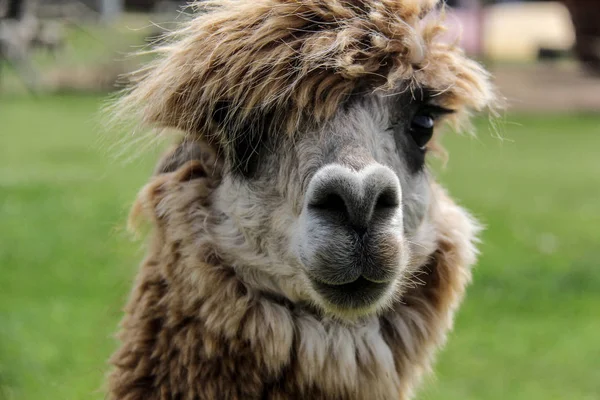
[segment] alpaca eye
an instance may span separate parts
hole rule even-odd
[[[424,150],[425,147],[431,138],[433,134],[433,130],[435,122],[435,118],[430,114],[426,113],[416,114],[411,122],[410,133],[414,141],[420,149]]]

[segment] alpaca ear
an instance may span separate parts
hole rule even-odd
[[[159,161],[154,171],[154,175],[158,175],[176,172],[181,181],[184,181],[193,179],[206,177],[217,178],[221,173],[222,164],[218,158],[215,151],[205,143],[195,140],[185,139],[165,154]]]
[[[140,222],[144,220],[152,222],[160,230],[165,222],[173,218],[177,211],[181,209],[181,204],[192,203],[202,205],[207,203],[211,193],[219,185],[222,174],[222,162],[213,149],[204,142],[193,140],[185,139],[164,155],[155,169],[155,174],[151,179],[139,192],[130,212],[128,226],[130,231],[137,233]]]

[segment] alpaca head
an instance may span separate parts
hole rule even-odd
[[[219,155],[222,180],[213,192],[205,223],[206,237],[226,264],[232,266],[247,286],[308,306],[338,318],[353,318],[381,311],[401,297],[404,290],[415,282],[414,274],[436,249],[437,237],[430,210],[436,200],[424,160],[433,149],[437,128],[444,120],[460,121],[472,110],[481,110],[494,99],[487,75],[479,65],[465,58],[458,48],[435,41],[442,28],[437,18],[432,16],[436,0],[273,0],[239,1],[221,0],[206,3],[205,10],[173,36],[173,41],[159,50],[163,54],[118,105],[123,113],[139,112],[145,122],[156,127],[178,128],[187,134],[186,147],[199,138]],[[189,152],[181,151],[182,163]]]

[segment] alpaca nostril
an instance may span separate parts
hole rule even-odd
[[[320,210],[324,211],[337,212],[341,212],[346,213],[346,206],[344,201],[342,197],[335,193],[329,193],[319,197],[311,202],[310,205],[311,208]]]
[[[391,188],[385,188],[378,196],[374,208],[374,212],[377,212],[379,210],[396,209],[399,205],[398,197],[396,189]]]

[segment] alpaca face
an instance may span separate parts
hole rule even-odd
[[[228,261],[249,285],[278,294],[295,302],[307,302],[336,317],[350,318],[381,311],[411,283],[411,275],[435,249],[433,229],[426,216],[430,201],[429,180],[425,165],[426,144],[432,135],[435,121],[446,111],[430,103],[425,92],[388,95],[371,94],[354,99],[342,106],[332,120],[319,129],[298,133],[295,139],[288,138],[247,144],[255,150],[250,153],[245,151],[232,163],[216,193],[215,210],[220,217],[214,228],[215,241]],[[244,174],[234,168],[233,164],[246,166]]]

